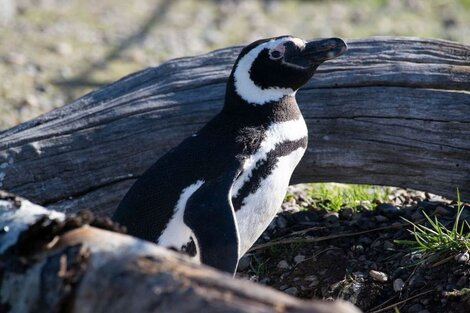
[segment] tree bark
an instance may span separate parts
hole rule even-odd
[[[313,79],[297,93],[297,98],[309,128],[309,146],[305,156],[295,172],[292,182],[326,182],[363,183],[407,187],[453,197],[459,187],[462,199],[470,201],[470,46],[439,40],[411,38],[380,38],[349,40],[349,50],[344,56],[321,65]],[[222,108],[226,81],[240,46],[215,51],[205,55],[176,59],[131,75],[91,93],[59,109],[0,133],[0,187],[28,198],[47,207],[67,212],[85,208],[110,215],[134,180],[163,154],[202,126]]]
[[[352,305],[341,301],[324,303],[302,301],[265,287],[246,281],[238,280],[208,267],[195,264],[187,258],[150,243],[118,233],[92,227],[89,223],[96,223],[91,215],[66,216],[60,212],[49,211],[30,202],[0,191],[0,298],[0,312],[20,313],[35,312],[57,313],[152,312],[271,312],[356,313],[360,312]]]

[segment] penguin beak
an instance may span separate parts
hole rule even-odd
[[[346,44],[343,39],[337,38],[327,38],[329,39],[314,40],[307,42],[303,50],[290,57],[285,59],[286,62],[306,69],[315,67],[323,62],[337,57],[343,54],[348,49]]]

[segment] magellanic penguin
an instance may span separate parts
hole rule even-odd
[[[129,234],[151,241],[163,246],[185,252],[196,260],[224,271],[234,273],[240,257],[248,250],[270,223],[282,204],[292,173],[305,152],[307,144],[307,128],[295,98],[296,91],[308,81],[322,62],[336,57],[348,50],[345,42],[338,38],[307,41],[290,36],[258,40],[245,47],[240,53],[227,82],[225,101],[222,111],[211,120],[200,130],[163,156],[138,179],[125,196],[114,215],[114,220],[127,227]]]

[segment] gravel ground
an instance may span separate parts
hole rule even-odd
[[[284,203],[283,209],[247,255],[242,258],[237,275],[275,288],[297,297],[309,299],[330,299],[343,298],[355,304],[365,312],[394,312],[395,306],[400,312],[417,313],[430,313],[470,312],[470,265],[468,251],[453,251],[429,262],[424,262],[424,254],[411,251],[408,246],[397,244],[394,240],[409,240],[414,238],[408,230],[413,228],[404,219],[429,226],[422,212],[452,228],[457,208],[456,203],[439,197],[421,192],[394,189],[387,202],[373,200],[374,209],[368,209],[362,205],[341,208],[337,213],[316,207],[317,200],[313,199],[301,188],[297,188],[288,202]],[[463,204],[461,219],[470,222],[470,204]]]

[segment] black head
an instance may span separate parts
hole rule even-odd
[[[233,69],[229,83],[233,83],[235,92],[244,100],[249,103],[259,105],[278,100],[287,95],[292,95],[311,78],[317,68],[322,62],[339,56],[347,50],[347,46],[343,40],[338,38],[321,39],[307,42],[301,39],[290,36],[283,36],[270,39],[259,40],[245,47],[240,54]]]

